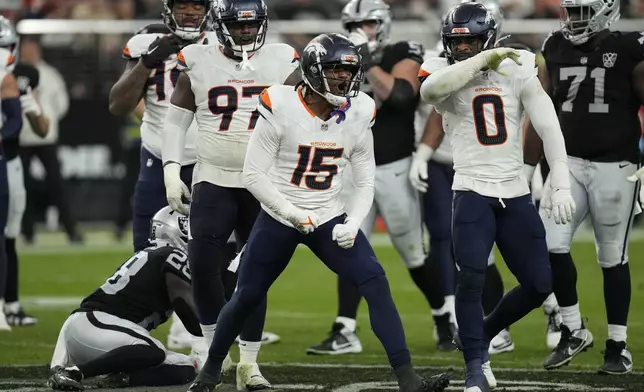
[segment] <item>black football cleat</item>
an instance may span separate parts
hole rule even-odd
[[[50,387],[55,390],[64,391],[83,391],[85,388],[81,382],[83,377],[82,373],[77,368],[73,367],[71,368],[67,368],[59,369],[48,379],[47,384]]]
[[[429,377],[423,378],[423,387],[422,391],[427,392],[441,392],[448,388],[450,383],[450,379],[448,375],[444,373],[436,375]]]
[[[217,383],[209,383],[201,381],[196,381],[190,385],[187,391],[188,392],[212,392],[220,388],[221,386],[221,382]]]
[[[632,372],[633,362],[631,353],[627,350],[625,341],[619,342],[612,340],[606,340],[606,349],[604,352],[604,362],[598,371],[601,374],[617,375],[626,374]]]

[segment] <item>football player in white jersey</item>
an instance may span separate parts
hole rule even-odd
[[[368,303],[372,328],[383,344],[399,381],[401,391],[443,391],[450,381],[445,374],[424,380],[414,372],[406,345],[401,321],[392,299],[386,277],[365,236],[358,228],[373,203],[375,162],[371,129],[375,116],[375,102],[358,90],[363,74],[358,50],[346,37],[336,34],[322,34],[309,43],[304,50],[301,66],[303,81],[298,87],[274,86],[265,90],[260,97],[258,108],[259,118],[249,142],[243,170],[243,184],[261,202],[262,209],[253,228],[241,262],[237,289],[221,313],[208,361],[188,391],[195,392],[209,392],[221,384],[220,369],[223,360],[244,322],[264,299],[270,287],[288,264],[298,244],[305,244],[334,272],[355,282]],[[355,186],[352,199],[346,208],[340,195],[343,185],[342,175],[347,164],[351,164]]]
[[[259,117],[256,107],[259,94],[266,88],[276,84],[296,84],[300,79],[296,70],[299,64],[299,56],[292,46],[279,43],[265,44],[268,24],[267,8],[263,0],[222,0],[212,7],[211,15],[218,40],[206,45],[189,45],[179,53],[180,75],[166,116],[162,151],[166,192],[169,205],[179,211],[183,208],[182,197],[189,197],[189,189],[180,171],[190,125],[196,122],[198,143],[196,164],[193,178],[192,203],[190,207],[190,267],[194,278],[192,283],[199,318],[206,341],[212,341],[219,313],[225,302],[221,273],[227,267],[230,260],[225,256],[224,249],[232,231],[236,233],[240,245],[245,243],[260,209],[258,201],[243,187],[242,172],[247,143]],[[240,363],[237,368],[238,388],[269,389],[270,385],[261,375],[256,362],[261,342],[266,306],[265,301],[256,311],[240,336]]]
[[[427,60],[422,67],[427,77],[421,87],[421,97],[443,115],[443,131],[450,136],[455,172],[453,183],[453,239],[456,262],[459,269],[456,296],[456,313],[466,370],[465,392],[478,392],[490,390],[485,372],[489,372],[489,341],[502,330],[520,319],[543,302],[552,290],[544,226],[532,202],[523,167],[522,134],[521,122],[524,108],[531,118],[536,115],[535,129],[543,140],[547,159],[553,169],[549,204],[549,212],[558,224],[569,223],[575,207],[570,191],[566,149],[553,105],[541,86],[536,74],[535,54],[510,48],[494,48],[497,34],[496,22],[492,13],[479,3],[463,3],[452,8],[443,23],[442,36],[446,57]],[[488,256],[495,242],[509,268],[520,284],[507,293],[496,308],[484,321],[481,302]]]

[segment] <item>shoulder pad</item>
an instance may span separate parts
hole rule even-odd
[[[191,277],[188,264],[188,256],[185,251],[175,247],[167,246],[168,250],[163,253],[164,257],[164,264],[163,271],[166,272],[172,273],[183,279],[184,281],[189,282],[191,281]]]
[[[177,56],[177,68],[180,70],[191,69],[199,58],[201,58],[206,50],[213,47],[212,45],[205,45],[197,43],[198,44],[191,44],[183,47]]]
[[[215,45],[219,43],[218,37],[217,36],[215,32],[211,31],[206,31],[205,34],[203,41],[200,43],[207,45]]]
[[[123,50],[122,54],[124,58],[129,59],[137,59],[146,53],[151,43],[162,35],[160,34],[140,34],[132,37],[127,43]]]
[[[555,31],[551,31],[545,39],[542,45],[541,50],[542,54],[546,55],[545,54],[549,48],[553,45],[557,45],[558,37],[562,36],[559,30],[553,30]]]
[[[359,116],[362,118],[360,120],[361,122],[363,117],[365,121],[368,121],[369,127],[372,127],[375,121],[377,111],[375,101],[365,93],[359,92],[357,97],[355,99],[358,104]]]
[[[442,57],[434,57],[426,60],[420,67],[418,76],[421,80],[421,82],[430,75],[435,72],[441,69],[449,66],[446,58]]]
[[[273,57],[281,62],[289,63],[299,63],[300,59],[300,56],[296,49],[291,46],[287,44],[281,43],[273,43],[269,44],[265,44],[261,50],[264,51],[269,52],[271,55]]]
[[[135,33],[135,35],[146,34],[169,34],[172,32],[171,31],[166,25],[161,23],[156,23],[158,24],[151,24],[141,29]]]

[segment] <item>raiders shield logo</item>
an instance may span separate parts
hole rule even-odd
[[[604,67],[607,68],[611,68],[615,65],[617,58],[617,53],[604,53],[602,57]]]
[[[180,216],[178,219],[179,228],[182,234],[186,236],[188,236],[188,218],[184,216]]]

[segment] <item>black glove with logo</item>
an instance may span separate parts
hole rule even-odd
[[[141,60],[144,66],[149,69],[154,69],[156,68],[168,59],[168,57],[179,52],[182,47],[180,38],[173,35],[162,37],[158,37],[149,47],[147,53],[141,56]]]

